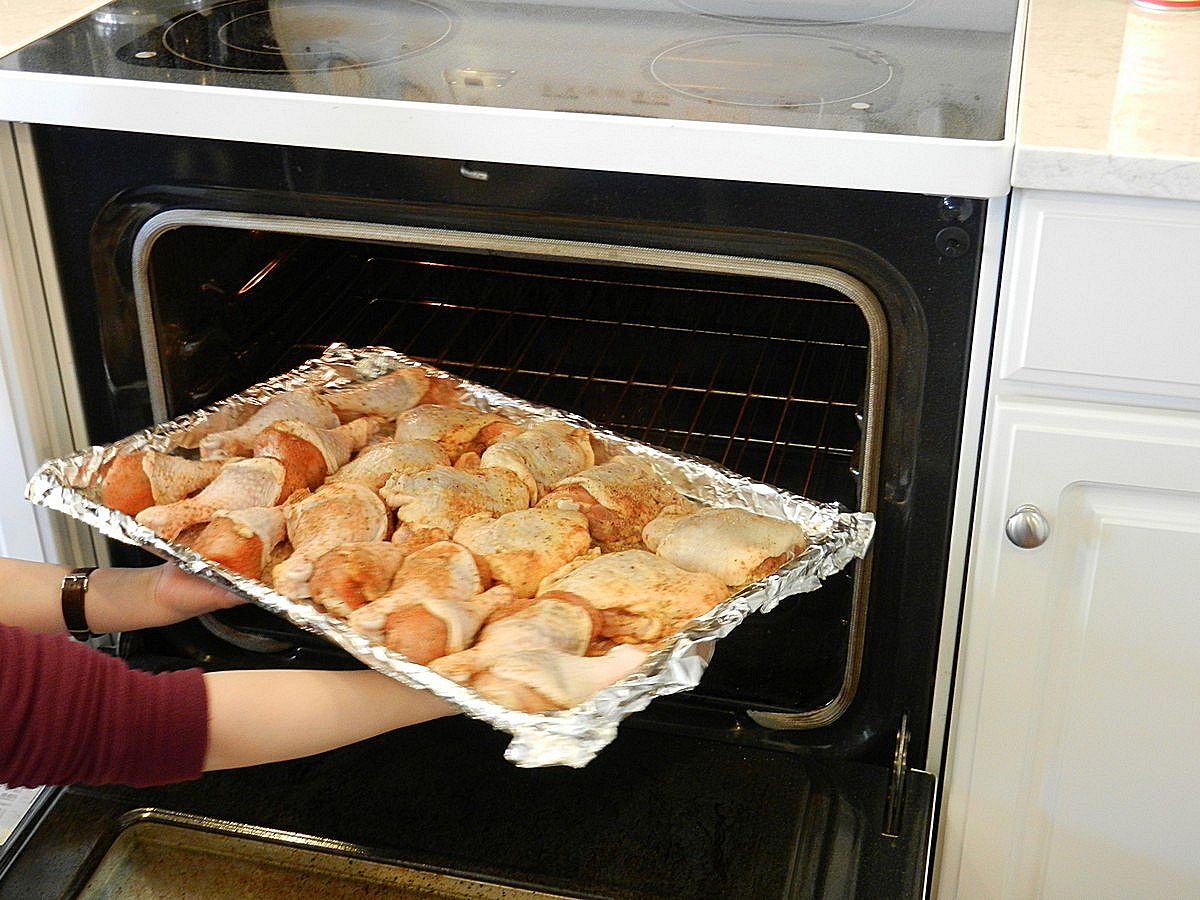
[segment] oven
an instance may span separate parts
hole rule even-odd
[[[502,761],[502,738],[473,720],[442,720],[318,757],[158,789],[76,788],[63,792],[6,877],[12,885],[32,884],[52,857],[75,879],[141,810],[310,838],[350,857],[402,864],[423,873],[578,897],[920,896],[926,889],[949,692],[985,368],[1005,201],[982,196],[860,189],[385,153],[44,124],[24,129],[21,161],[37,177],[36,201],[62,306],[54,314],[78,406],[77,429],[98,444],[214,402],[338,344],[389,346],[458,375],[575,413],[630,437],[712,460],[751,477],[877,517],[872,552],[814,593],[792,598],[723,639],[696,690],[659,700],[624,723],[617,741],[583,770],[519,770]],[[157,631],[121,635],[114,651],[143,668],[358,665],[338,650],[260,610],[241,608]],[[337,78],[394,78],[389,67],[337,67],[335,50],[296,38],[277,16],[271,35],[301,91],[338,91]],[[116,62],[144,73],[160,63],[155,47],[204,44],[215,31],[179,39],[184,16],[150,28],[125,23]],[[486,58],[470,71],[444,69],[428,84],[412,76],[400,90],[484,95],[514,73]],[[445,29],[436,5],[416,4],[424,55],[468,30],[457,18]],[[696,46],[656,59],[658,77],[686,65],[712,62]],[[891,76],[871,101],[901,110],[907,97]],[[141,552],[113,544],[101,548],[115,563],[144,564]],[[205,65],[177,53],[169,71],[191,77]],[[363,38],[379,55],[403,58],[407,50]],[[241,45],[223,50],[230,67],[246,64]],[[821,115],[851,115],[852,100]],[[496,20],[513,29],[512,5]]]

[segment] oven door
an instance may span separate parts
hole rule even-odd
[[[52,854],[83,867],[127,811],[146,806],[314,836],[389,859],[541,887],[571,897],[921,895],[928,853],[934,779],[906,767],[927,757],[964,395],[983,223],[982,205],[964,200],[454,163],[40,127],[34,131],[47,208],[91,440],[103,442],[217,399],[338,341],[387,343],[483,382],[578,412],[633,436],[705,456],[793,490],[875,512],[880,526],[871,560],[816,594],[742,627],[722,644],[702,686],[627,720],[616,743],[582,771],[522,771],[502,761],[502,738],[469,720],[434,723],[310,760],[206,777],[194,785],[143,791],[74,789],[65,793],[10,877],[33,877]],[[319,642],[271,631],[272,622],[222,621],[183,634],[129,635],[124,651],[145,666],[331,664]],[[212,637],[251,656],[214,654]],[[105,160],[104,166],[72,166],[79,157]]]

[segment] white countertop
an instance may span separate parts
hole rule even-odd
[[[1018,187],[1200,200],[1200,11],[1151,12],[1138,8],[1129,0],[1030,0],[1013,182]]]
[[[0,57],[56,30],[104,4],[107,0],[0,0]]]

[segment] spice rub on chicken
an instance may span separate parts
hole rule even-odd
[[[708,508],[674,507],[665,509],[659,516],[645,526],[643,537],[647,547],[663,558],[688,571],[709,573],[730,586],[745,585],[765,577],[805,550],[808,545],[806,532],[798,525],[781,519],[755,514],[740,508]]]

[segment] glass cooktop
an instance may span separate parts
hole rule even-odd
[[[518,109],[590,113],[982,140],[1002,139],[1018,0],[646,0],[528,2],[524,0],[164,0],[119,0],[1,60],[0,69]]]

